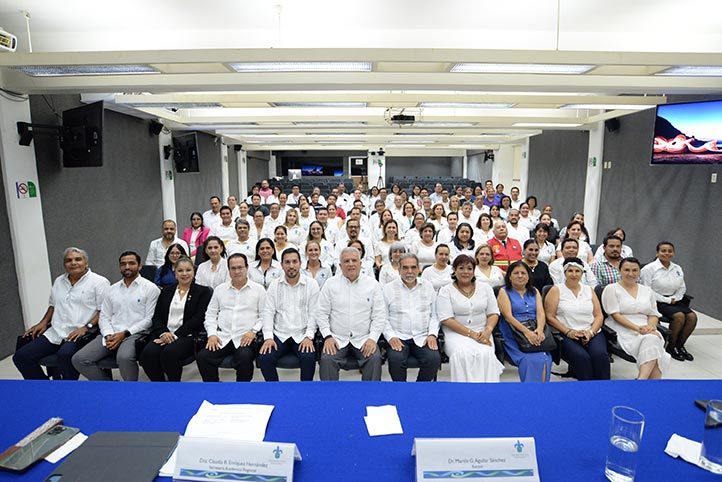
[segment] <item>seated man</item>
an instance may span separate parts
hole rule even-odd
[[[399,259],[399,278],[385,285],[383,291],[388,313],[387,323],[383,333],[389,345],[387,352],[389,373],[393,381],[407,381],[407,361],[410,354],[418,360],[420,368],[417,381],[433,381],[440,366],[440,355],[437,342],[439,323],[436,312],[436,294],[431,282],[418,277],[420,272],[418,259],[415,254],[405,253]]]
[[[112,376],[97,365],[99,361],[110,356],[115,356],[123,381],[137,381],[139,372],[135,343],[138,338],[150,329],[152,316],[161,290],[156,285],[140,276],[141,260],[137,253],[130,251],[122,252],[119,258],[120,271],[123,279],[110,286],[106,291],[99,318],[100,335],[73,356],[72,363],[76,370],[90,380],[112,380]]]
[[[237,236],[234,223],[233,225],[232,209],[228,206],[224,206],[220,208],[221,224],[215,224],[210,233],[211,236],[216,236],[222,240],[226,244],[230,241],[234,240]]]
[[[508,236],[508,230],[507,225],[504,221],[500,220],[494,223],[493,230],[494,236],[488,240],[487,244],[491,246],[494,257],[494,265],[506,272],[509,265],[514,262],[522,259],[523,255],[521,244],[515,239]]]
[[[186,254],[190,253],[187,242],[182,239],[176,237],[176,222],[170,219],[168,219],[162,222],[162,237],[152,241],[150,244],[148,254],[146,260],[146,264],[158,267],[164,265],[166,252],[169,246],[176,243],[181,245],[185,250]]]
[[[250,225],[248,221],[244,219],[238,219],[235,224],[236,229],[237,239],[230,241],[226,244],[226,250],[229,256],[232,254],[239,253],[243,254],[247,257],[255,257],[255,246],[257,241],[250,238]]]
[[[221,199],[216,195],[209,197],[210,209],[203,213],[203,224],[211,230],[215,224],[221,224],[220,209],[222,205]]]
[[[13,362],[25,379],[48,379],[38,362],[41,358],[57,353],[58,370],[62,379],[75,380],[79,379],[79,372],[72,366],[71,359],[78,349],[76,341],[97,325],[104,294],[111,283],[105,278],[89,270],[87,253],[80,248],[70,247],[65,250],[63,258],[66,274],[57,277],[51,289],[49,306],[41,321],[26,331],[24,335],[34,339],[19,349],[13,356]]]
[[[621,260],[622,242],[621,238],[615,235],[609,235],[604,238],[603,243],[603,256],[593,262],[589,267],[597,279],[599,285],[606,286],[620,281],[621,277],[619,266]]]
[[[376,343],[386,324],[386,309],[381,287],[372,276],[361,276],[361,257],[358,249],[351,247],[341,250],[340,263],[341,274],[333,277],[325,282],[320,294],[317,315],[317,325],[325,339],[320,364],[320,380],[339,380],[339,370],[347,365],[349,357],[355,358],[362,371],[362,381],[380,380],[382,359]]]
[[[248,261],[245,255],[237,253],[228,257],[227,262],[231,280],[223,283],[215,288],[206,313],[204,325],[208,336],[206,347],[197,354],[197,364],[203,381],[219,382],[218,369],[225,357],[233,355],[233,366],[236,371],[236,381],[252,381],[254,369],[253,363],[254,355],[253,343],[262,326],[260,317],[265,299],[265,289],[248,278]]]
[[[562,256],[554,260],[549,266],[549,273],[553,280],[555,285],[560,284],[564,284],[565,278],[563,271],[563,264],[565,259],[573,257],[578,257],[579,245],[577,240],[570,238],[566,238],[561,245],[561,250]],[[583,260],[584,265],[583,276],[580,282],[593,288],[598,284],[597,279],[587,263]]]
[[[278,381],[277,363],[287,352],[293,352],[300,361],[300,381],[312,381],[315,373],[316,356],[313,341],[315,333],[315,311],[318,305],[319,285],[315,280],[301,274],[301,255],[294,247],[283,251],[281,258],[281,266],[286,276],[270,282],[262,315],[264,342],[260,350],[259,366],[266,381]]]

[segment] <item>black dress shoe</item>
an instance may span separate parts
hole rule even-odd
[[[683,356],[685,360],[689,361],[693,361],[694,360],[694,356],[687,351],[684,347],[679,347],[681,348],[678,348],[679,353]]]
[[[672,358],[679,361],[685,361],[686,359],[679,349],[675,347],[671,348],[667,348],[667,352],[671,355]]]

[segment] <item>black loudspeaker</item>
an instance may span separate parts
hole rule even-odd
[[[163,128],[163,124],[153,121],[151,121],[149,125],[149,130],[150,134],[155,135],[157,135],[156,136],[160,134]]]
[[[236,152],[240,152],[242,149],[242,145],[234,145],[234,151]]]
[[[605,120],[605,125],[606,129],[610,132],[617,132],[620,128],[620,123],[619,119],[615,118],[613,118],[606,121]]]

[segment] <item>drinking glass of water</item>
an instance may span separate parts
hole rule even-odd
[[[612,410],[612,419],[610,427],[608,449],[605,468],[605,475],[611,482],[633,482],[635,478],[638,455],[638,449],[641,442],[645,420],[644,415],[635,409],[624,406],[614,406]]]
[[[707,405],[704,428],[703,440],[701,449],[700,464],[708,470],[714,473],[722,474],[722,400],[710,400]]]

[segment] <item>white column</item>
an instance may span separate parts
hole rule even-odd
[[[41,193],[37,172],[34,145],[26,146],[19,146],[16,121],[31,121],[29,101],[12,101],[2,96],[0,100],[0,155],[9,222],[24,323],[26,329],[39,321],[47,309],[51,282],[46,236],[44,229],[41,200]],[[56,253],[58,257],[63,253]]]
[[[268,174],[268,179],[275,177],[277,172],[277,161],[276,157],[271,150],[269,153]]]
[[[222,204],[226,204],[226,200],[227,200],[230,194],[230,185],[228,163],[228,149],[226,144],[221,141],[220,153],[221,161],[222,192]]]
[[[238,201],[240,202],[246,199],[248,191],[247,161],[247,152],[242,149],[239,151],[234,151],[237,164],[238,162],[238,175],[239,193]]]
[[[467,178],[468,168],[468,157],[466,152],[465,152],[462,158],[462,176],[463,178]]]
[[[528,189],[529,155],[529,139],[527,138],[521,146],[519,162],[518,167],[519,167],[518,176],[519,181],[516,185],[520,188],[520,198],[525,199],[528,194]]]
[[[590,242],[596,242],[598,231],[599,209],[600,205],[603,167],[604,131],[604,122],[598,122],[589,132],[589,146],[585,188],[584,206],[585,224],[590,236]]]
[[[159,152],[161,179],[161,187],[163,214],[163,219],[173,219],[178,225],[176,210],[173,161],[173,152],[166,160],[164,150],[165,146],[172,146],[172,136],[171,132],[164,128],[158,136]]]

